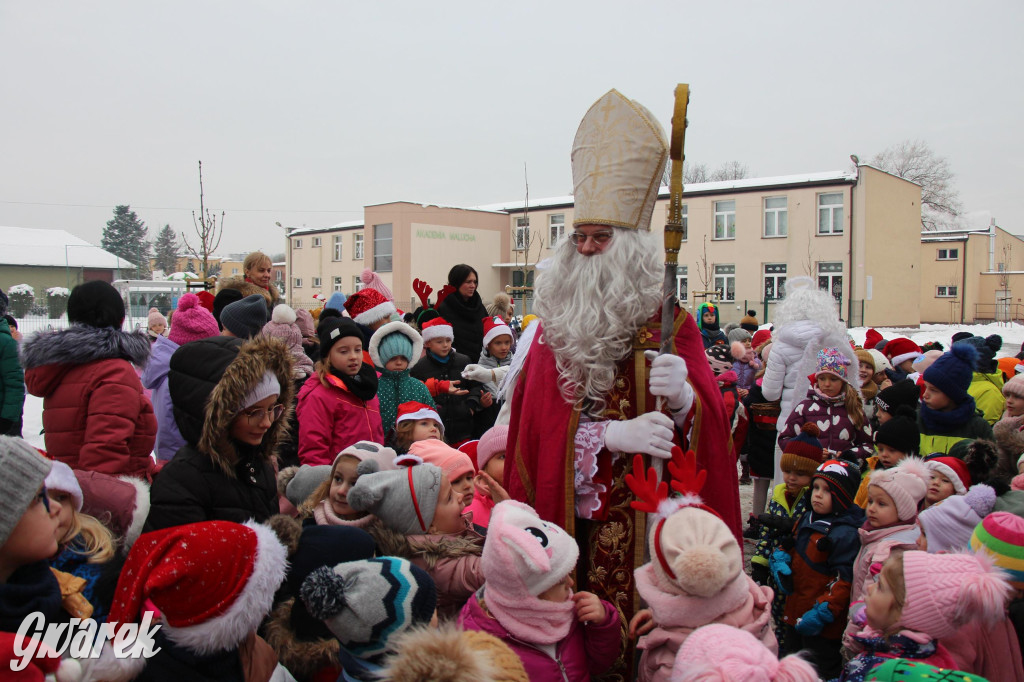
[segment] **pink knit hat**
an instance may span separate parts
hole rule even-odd
[[[176,311],[172,317],[173,322],[167,338],[178,345],[219,335],[220,331],[216,320],[211,312],[201,305],[199,298],[194,294],[186,293],[179,299]]]
[[[896,506],[899,520],[904,521],[911,521],[915,519],[921,501],[925,498],[930,478],[930,472],[921,459],[917,457],[906,457],[894,468],[872,472],[869,484],[880,488],[892,498]]]
[[[440,467],[444,475],[452,482],[467,473],[473,474],[475,470],[471,459],[464,453],[452,448],[440,440],[432,439],[414,442],[409,449],[409,454],[419,457],[424,462]]]
[[[374,289],[383,295],[384,298],[393,302],[394,298],[392,291],[386,285],[378,274],[369,268],[365,268],[362,272],[360,278],[365,287]]]
[[[926,634],[937,639],[953,635],[965,624],[973,620],[993,623],[1005,617],[1005,605],[1012,591],[1003,570],[996,568],[990,556],[963,553],[933,554],[917,551],[908,551],[903,554],[903,578],[907,597],[898,622],[906,629]]]
[[[1012,395],[1020,398],[1024,398],[1024,374],[1016,374],[1003,385],[1002,392],[1004,396]]]
[[[699,682],[709,680],[742,680],[746,682],[815,682],[819,679],[813,666],[795,654],[780,659],[757,638],[749,632],[724,624],[712,624],[698,628],[689,634],[677,654],[670,678],[671,682]]]
[[[158,309],[154,307],[149,309],[147,319],[147,324],[150,328],[155,324],[161,324],[165,326],[167,325],[167,321],[164,315],[160,313]]]
[[[478,469],[482,470],[490,459],[497,454],[505,451],[507,447],[507,442],[509,429],[507,425],[496,425],[483,434],[477,447],[476,458]]]
[[[295,322],[304,338],[313,338],[316,336],[315,323],[310,312],[303,308],[297,308],[295,311],[296,318]]]

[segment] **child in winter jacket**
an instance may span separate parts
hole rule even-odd
[[[1024,520],[1018,515],[1003,511],[994,511],[985,517],[975,528],[969,541],[969,549],[977,555],[983,555],[1004,571],[1012,588],[1011,600],[1007,610],[1007,617],[1013,627],[1019,649],[1024,651],[1024,570],[1022,570],[1020,558],[1024,553]],[[1014,673],[1002,676],[994,675],[989,679],[1011,679],[1024,676],[1024,667],[1018,661]],[[995,665],[1013,664],[1012,656],[991,663]],[[954,650],[954,657],[960,653]]]
[[[771,341],[761,343],[758,349],[763,365],[748,393],[742,402],[748,419],[746,443],[746,453],[747,463],[753,482],[752,514],[757,515],[764,511],[775,470],[778,418],[780,411],[779,402],[769,402],[763,394],[762,383],[772,347]]]
[[[762,364],[757,353],[752,346],[750,333],[743,329],[733,329],[728,336],[730,343],[730,352],[734,361],[732,367],[737,376],[736,384],[741,398],[744,398],[753,385]]]
[[[864,612],[867,625],[851,638],[859,653],[845,666],[840,682],[861,682],[869,678],[872,671],[887,660],[896,657],[914,660],[955,670],[956,662],[945,647],[936,640],[953,636],[971,621],[994,623],[1002,619],[1011,589],[1005,578],[987,559],[966,554],[935,555],[917,551],[894,554],[887,558],[870,587]]]
[[[376,520],[373,515],[356,511],[348,503],[348,494],[359,478],[358,465],[366,459],[374,459],[381,470],[392,470],[398,468],[394,461],[396,454],[394,450],[369,441],[360,441],[340,452],[330,467],[303,467],[310,475],[326,468],[327,475],[308,497],[298,505],[299,514],[306,524],[355,527],[365,529]],[[278,475],[279,487],[286,471]]]
[[[855,352],[858,362],[859,371],[858,377],[864,412],[869,420],[874,416],[875,399],[879,390],[878,384],[873,379],[878,372],[875,367],[874,356],[866,350],[858,348]]]
[[[399,455],[406,454],[413,443],[429,439],[443,440],[445,433],[444,425],[434,405],[415,402],[407,402],[399,405],[395,427],[390,435],[389,441]]]
[[[994,425],[1002,416],[1005,406],[1005,399],[1002,392],[1005,381],[994,355],[1002,348],[1002,337],[994,334],[985,338],[973,336],[961,341],[970,344],[977,350],[978,356],[968,393],[974,398],[976,407],[990,425]]]
[[[870,577],[871,565],[885,561],[893,551],[915,549],[920,532],[917,523],[917,515],[927,489],[928,472],[919,458],[909,456],[892,469],[874,472],[868,490],[868,501],[865,510],[866,520],[859,532],[861,547],[854,565],[853,581],[851,587],[851,602],[860,602],[864,597]],[[857,630],[852,619],[845,633],[845,643],[849,646],[849,637]]]
[[[858,392],[850,383],[848,358],[837,348],[825,348],[817,353],[817,369],[814,375],[815,385],[809,388],[806,398],[794,408],[779,436],[779,445],[784,449],[789,440],[799,434],[803,423],[814,422],[820,430],[819,439],[828,456],[835,457],[842,453],[851,454],[862,460],[872,453],[872,441],[871,430],[866,419]]]
[[[474,492],[472,501],[467,511],[472,513],[472,522],[487,529],[493,507],[501,497],[500,489],[504,476],[508,430],[508,425],[496,425],[483,434],[476,448],[476,463],[479,473],[474,481]]]
[[[479,630],[499,638],[518,655],[530,680],[543,682],[552,681],[583,682],[605,671],[619,655],[621,644],[618,612],[613,605],[588,592],[573,593],[572,575],[578,556],[578,549],[572,537],[559,527],[542,521],[529,506],[513,501],[503,501],[494,507],[489,528],[490,541],[486,543],[481,563],[486,581],[461,610],[458,623],[466,630]]]
[[[474,428],[473,417],[476,412],[492,404],[491,400],[483,398],[481,386],[478,382],[462,378],[462,372],[470,363],[470,358],[455,351],[452,347],[454,335],[452,326],[441,317],[423,324],[422,335],[427,351],[426,355],[416,363],[411,371],[413,377],[425,383],[434,398],[445,428],[445,441],[455,446],[473,437]]]
[[[484,539],[462,514],[463,508],[460,497],[440,468],[432,464],[417,464],[394,471],[379,471],[376,462],[369,460],[360,463],[360,476],[348,495],[348,503],[355,510],[374,514],[381,523],[369,526],[380,554],[407,558],[430,574],[438,588],[438,616],[448,619],[454,617],[470,595],[484,583],[479,561]]]
[[[777,549],[788,550],[793,536],[793,530],[807,511],[809,504],[809,488],[813,475],[823,460],[821,443],[817,440],[818,429],[814,423],[804,424],[802,434],[789,442],[782,456],[781,466],[785,482],[776,486],[768,506],[767,514],[771,515],[771,523],[758,523],[758,541],[751,562],[751,577],[757,584],[770,586],[774,592],[772,615],[780,650],[786,650],[784,638],[785,634],[783,619],[786,595],[772,579],[769,567],[771,557]]]
[[[775,654],[779,650],[771,627],[770,608],[773,594],[770,588],[757,585],[743,570],[742,552],[734,536],[718,515],[705,507],[698,496],[704,480],[697,472],[695,455],[691,452],[685,454],[676,446],[669,467],[673,477],[672,489],[683,494],[682,498],[667,498],[667,489],[658,490],[648,483],[656,479],[652,468],[643,478],[643,460],[639,455],[634,458],[634,474],[627,475],[627,483],[648,510],[656,513],[654,531],[649,537],[650,562],[634,572],[638,592],[649,607],[637,613],[630,624],[630,632],[645,633],[636,646],[643,651],[637,679],[645,681],[666,679],[672,669],[679,648],[694,630],[710,623],[724,623],[750,632]]]
[[[410,402],[420,403],[434,408],[435,404],[425,383],[412,377],[410,367],[422,357],[423,340],[417,331],[404,322],[388,322],[374,332],[369,343],[369,353],[374,365],[380,372],[377,394],[380,406],[382,426],[386,436],[395,426],[400,404]]]
[[[788,553],[776,550],[771,561],[771,569],[776,582],[784,592],[788,592],[783,619],[786,629],[785,642],[789,652],[805,650],[822,679],[830,679],[839,674],[842,664],[840,652],[842,634],[850,602],[850,588],[853,577],[853,564],[860,547],[858,528],[864,521],[863,511],[852,502],[861,474],[856,465],[845,460],[828,460],[818,467],[812,479],[811,508],[795,527],[795,547]]]
[[[157,431],[157,422],[151,402],[146,396],[133,364],[142,368],[150,356],[150,343],[145,332],[125,332],[120,330],[126,313],[121,295],[107,282],[94,280],[74,287],[68,300],[69,328],[36,334],[24,341],[21,348],[27,390],[43,399],[43,422],[47,455],[76,469],[94,470],[113,475],[126,474],[150,480],[158,467],[151,457]]]
[[[320,338],[321,358],[314,373],[300,389],[296,411],[299,424],[299,442],[298,457],[301,463],[315,465],[332,463],[337,453],[356,442],[366,440],[383,444],[384,436],[377,393],[378,377],[372,364],[363,362],[363,337],[356,324],[346,318],[330,318],[321,323],[318,332]]]
[[[868,457],[862,475],[861,484],[854,503],[864,508],[867,503],[869,485],[872,472],[890,469],[909,456],[916,456],[920,440],[915,413],[905,406],[899,406],[893,418],[880,425],[874,434],[875,450],[876,454]]]
[[[992,427],[978,411],[974,398],[968,394],[977,361],[977,352],[971,344],[959,341],[923,372],[924,390],[919,408],[919,426],[921,434],[920,452],[925,456],[937,453],[948,454],[955,443],[965,439],[992,438]]]
[[[293,359],[293,374],[296,380],[305,381],[314,371],[314,364],[305,353],[302,346],[302,334],[296,322],[297,318],[296,312],[290,307],[284,304],[279,304],[273,308],[272,319],[263,326],[262,331],[264,335],[279,339],[286,345]]]
[[[705,682],[709,680],[737,680],[764,682],[818,682],[819,678],[813,666],[798,655],[790,655],[779,659],[777,655],[747,631],[723,624],[711,624],[697,629],[688,638],[680,649],[670,679],[674,682]]]
[[[169,461],[186,442],[181,435],[174,418],[172,401],[170,397],[167,379],[171,357],[180,346],[191,341],[217,336],[220,332],[212,313],[200,305],[199,298],[194,294],[187,293],[180,298],[173,318],[174,324],[166,336],[158,336],[152,346],[150,358],[140,376],[143,386],[151,391],[152,401],[157,421],[156,454],[159,461]]]
[[[145,528],[149,531],[208,520],[223,520],[241,523],[251,518],[262,523],[279,510],[273,459],[274,450],[285,436],[287,411],[293,395],[291,356],[282,342],[262,335],[244,343],[241,339],[220,336],[184,344],[172,355],[168,381],[177,424],[187,443],[161,471],[150,491],[151,504]]]
[[[478,437],[493,425],[499,413],[502,400],[498,390],[499,385],[512,362],[514,337],[512,330],[499,315],[483,319],[483,347],[477,365],[468,365],[462,374],[464,378],[480,381],[482,385],[481,401],[490,403],[474,415],[474,435]]]
[[[696,318],[698,329],[700,330],[705,350],[714,345],[727,345],[727,337],[720,327],[719,310],[713,303],[705,302],[698,307]]]

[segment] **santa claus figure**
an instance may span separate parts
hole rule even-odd
[[[576,538],[581,550],[576,585],[615,604],[627,624],[638,606],[632,571],[644,563],[646,515],[630,508],[633,495],[623,480],[635,452],[650,456],[648,461],[670,458],[674,443],[696,451],[699,465],[709,471],[703,497],[739,537],[740,521],[737,470],[723,401],[708,364],[695,320],[684,310],[676,309],[673,352],[658,356],[664,255],[649,226],[668,157],[668,144],[662,127],[647,109],[612,89],[590,108],[578,129],[572,151],[575,210],[572,233],[561,243],[537,279],[535,310],[541,321],[528,327],[502,388],[510,410],[505,484],[512,498],[531,504],[544,519],[562,526]],[[627,651],[605,679],[629,679],[633,667],[628,646]]]

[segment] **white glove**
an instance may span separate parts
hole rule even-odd
[[[693,400],[693,390],[687,382],[688,370],[685,360],[681,357],[669,354],[658,355],[656,351],[649,350],[644,353],[646,358],[652,361],[649,385],[650,393],[655,396],[661,396],[665,398],[668,406],[674,413],[684,410],[688,412]]]
[[[630,420],[610,421],[604,432],[604,443],[606,448],[614,452],[647,454],[662,459],[670,459],[673,446],[674,424],[672,419],[660,412],[651,412]]]
[[[471,380],[483,383],[495,381],[493,376],[492,378],[492,370],[484,367],[478,364],[468,364],[462,372],[462,376],[464,379]]]

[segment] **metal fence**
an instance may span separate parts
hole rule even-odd
[[[974,323],[997,322],[1009,323],[1012,322],[1024,323],[1024,304],[1001,302],[995,303],[981,303],[975,304],[974,317]]]

